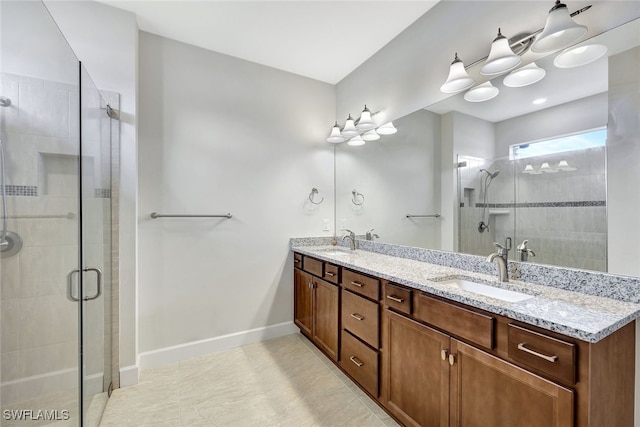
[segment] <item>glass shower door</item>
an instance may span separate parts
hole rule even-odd
[[[0,135],[4,156],[4,184],[0,184],[3,222],[11,243],[0,250],[0,401],[2,426],[50,425],[59,426],[79,426],[79,304],[68,299],[68,273],[80,267],[80,226],[78,102],[78,61],[41,2],[25,1],[0,1],[0,97],[5,98],[0,104]]]
[[[83,288],[81,295],[82,341],[81,366],[83,425],[91,427],[99,425],[100,419],[106,404],[111,385],[111,270],[112,266],[111,225],[111,120],[107,112],[107,105],[82,64],[80,70],[81,91],[80,102],[81,146],[81,223]]]

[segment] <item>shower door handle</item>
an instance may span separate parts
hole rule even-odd
[[[73,276],[81,271],[79,269],[75,269],[70,271],[67,275],[67,297],[70,301],[75,302],[79,301],[79,298],[73,295]]]
[[[82,272],[89,272],[91,271],[96,273],[97,283],[97,290],[95,294],[91,296],[86,296],[82,299],[85,301],[93,300],[99,298],[102,293],[102,287],[103,283],[101,270],[97,268],[83,268]],[[67,276],[67,298],[71,301],[76,302],[80,300],[78,297],[73,295],[73,276],[81,271],[78,269],[74,269],[69,272]]]
[[[92,296],[85,296],[83,300],[87,301],[96,299],[100,297],[102,293],[102,286],[103,282],[102,277],[102,273],[100,269],[96,268],[84,268],[83,270],[84,272],[88,272],[92,271],[96,273],[97,285],[97,289],[96,293]]]

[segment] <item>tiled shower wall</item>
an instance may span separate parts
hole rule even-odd
[[[67,273],[78,266],[78,133],[79,102],[77,86],[0,73],[0,94],[11,99],[12,105],[0,111],[2,136],[5,150],[7,179],[8,229],[16,232],[22,237],[24,245],[20,253],[0,260],[1,299],[1,379],[3,404],[31,399],[59,390],[77,388],[78,350],[78,306],[67,299]],[[104,353],[104,305],[98,299],[89,310],[88,333],[96,341],[88,346],[88,351],[96,353],[86,366],[87,374],[101,380],[105,360],[97,353]],[[109,182],[100,182],[95,175],[85,177],[93,182],[93,192],[85,195],[85,212],[96,212],[89,217],[100,218],[110,214]],[[103,265],[106,241],[101,224],[88,224],[87,245],[95,245],[97,250],[88,250],[87,265]],[[89,161],[99,153],[84,152]],[[89,100],[85,101],[99,106],[99,99]],[[55,216],[55,218],[34,218],[34,216]]]
[[[460,252],[486,256],[494,251],[493,241],[504,244],[507,237],[512,237],[513,248],[509,254],[509,259],[517,259],[516,247],[524,240],[528,240],[528,245],[536,254],[527,260],[531,262],[601,271],[606,271],[607,232],[605,154],[605,148],[594,148],[513,161],[507,159],[467,161],[467,167],[459,168],[460,186]],[[501,171],[489,187],[485,220],[489,218],[490,229],[482,233],[478,232],[478,224],[482,215],[483,195],[480,168]],[[521,173],[527,164],[532,164],[537,170],[544,161],[553,166],[558,164],[561,160],[565,160],[577,170],[535,175]]]

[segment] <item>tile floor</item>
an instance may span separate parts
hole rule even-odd
[[[239,426],[398,426],[395,422],[356,386],[300,333],[279,338],[166,366],[143,371],[138,385],[113,391],[102,418],[101,427],[130,427]]]

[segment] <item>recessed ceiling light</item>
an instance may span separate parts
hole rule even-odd
[[[539,105],[545,103],[547,100],[547,98],[539,98],[534,100],[531,102],[535,105]]]

